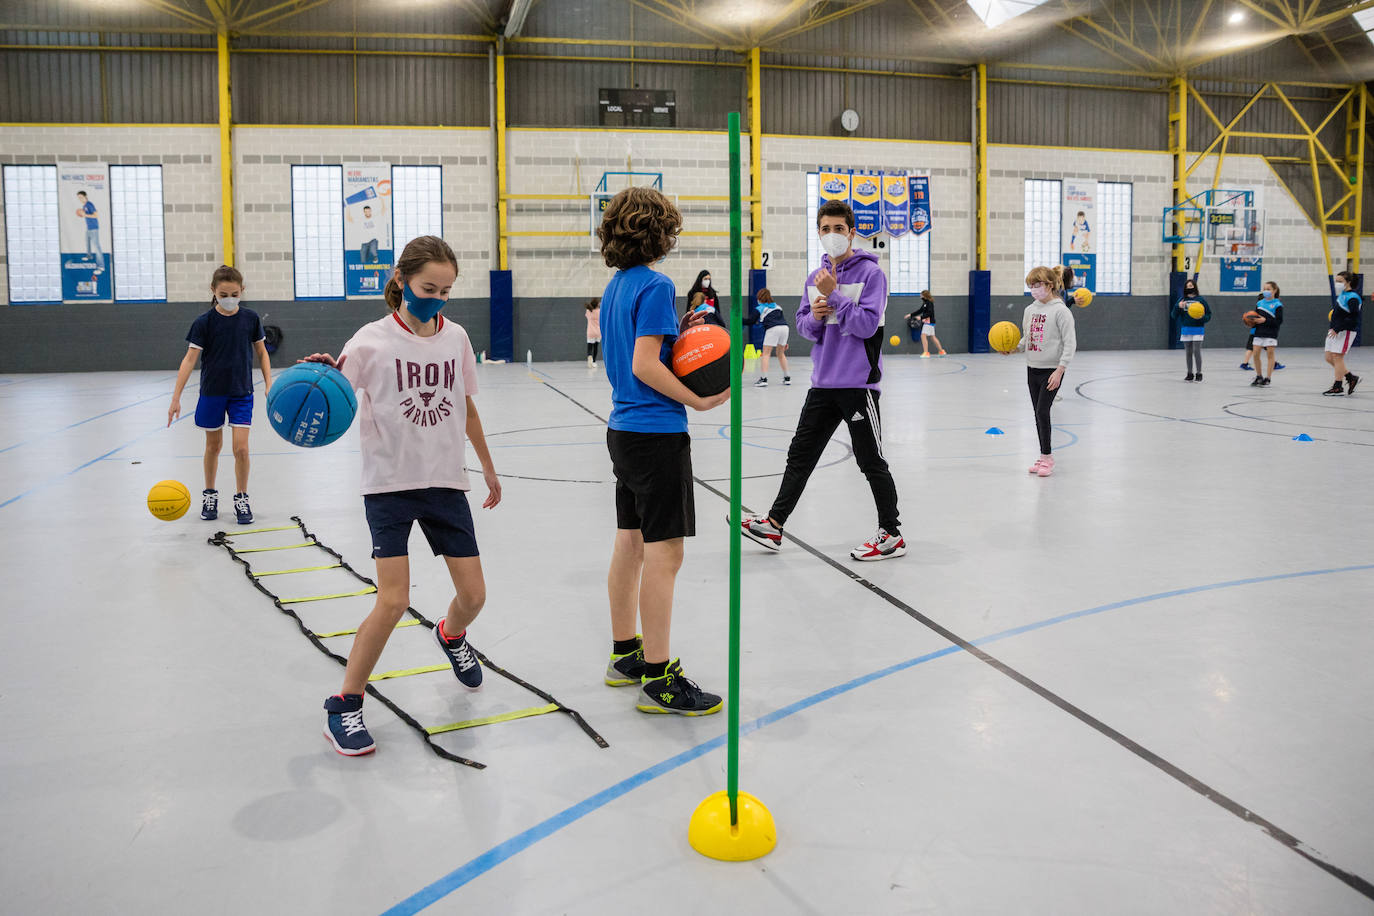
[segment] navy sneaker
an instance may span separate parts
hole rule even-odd
[[[719,712],[723,704],[720,696],[703,691],[692,681],[684,676],[680,660],[674,659],[668,663],[664,676],[657,678],[643,677],[641,690],[636,708],[640,711],[650,713],[696,716],[710,715]]]
[[[1276,362],[1274,366],[1274,370],[1281,370],[1285,368],[1284,364]]]
[[[641,644],[632,651],[624,654],[611,653],[604,679],[606,685],[616,687],[639,685],[645,669],[643,649]]]
[[[218,495],[217,490],[211,489],[205,489],[202,494],[202,503],[201,518],[205,520],[216,520],[218,517]]]
[[[348,756],[359,756],[374,752],[375,745],[363,722],[362,713],[363,696],[356,695],[335,695],[327,698],[324,705],[327,715],[327,723],[323,733],[338,753]]]
[[[466,632],[450,639],[444,632],[444,621],[440,620],[434,628],[435,639],[448,657],[457,678],[468,689],[478,689],[482,683],[483,677],[481,665],[466,638]]]
[[[248,493],[236,493],[233,498],[234,507],[238,524],[248,524],[253,521],[253,517],[249,503]]]
[[[1249,362],[1244,362],[1241,364],[1239,364],[1239,368],[1243,370],[1251,370],[1251,366]]]

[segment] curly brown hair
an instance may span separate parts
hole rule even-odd
[[[610,268],[625,269],[654,263],[669,253],[675,245],[682,226],[682,214],[669,198],[655,189],[644,187],[629,187],[616,194],[607,204],[602,221],[597,230],[604,262]]]
[[[408,243],[397,260],[396,265],[384,288],[383,299],[391,311],[399,310],[403,302],[401,283],[406,282],[431,262],[449,263],[457,272],[458,264],[455,255],[450,246],[441,238],[432,235],[417,237]]]

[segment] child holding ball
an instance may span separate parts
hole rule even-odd
[[[676,576],[683,562],[685,538],[695,536],[693,482],[686,407],[703,412],[726,402],[730,390],[706,398],[693,393],[666,364],[679,328],[673,283],[651,267],[673,250],[682,225],[682,214],[664,194],[647,187],[630,187],[611,198],[597,231],[604,263],[616,271],[602,295],[604,359],[613,399],[606,438],[615,480],[616,533],[607,581],[613,643],[604,681],[611,687],[635,686],[638,711],[701,717],[721,710],[721,697],[703,690],[684,675],[680,661],[670,655],[670,630]],[[684,326],[702,323],[705,313],[683,315]]]
[[[373,752],[375,745],[362,719],[363,693],[389,637],[410,603],[408,543],[413,523],[418,523],[434,554],[443,557],[456,592],[433,634],[464,687],[476,690],[483,680],[481,667],[465,634],[485,603],[486,590],[467,493],[471,486],[463,462],[468,441],[481,464],[488,493],[482,508],[494,508],[503,496],[473,397],[477,390],[476,358],[465,329],[440,315],[457,275],[457,260],[448,244],[436,236],[420,236],[406,245],[383,292],[390,314],[362,327],[345,345],[338,359],[317,352],[306,359],[337,367],[354,387],[358,398],[363,500],[377,568],[376,606],[358,628],[347,663],[341,692],[326,699],[326,737],[338,752],[352,757]]]
[[[205,431],[206,445],[203,460],[205,487],[203,491],[201,518],[214,521],[218,516],[217,470],[226,419],[230,427],[235,467],[236,491],[232,499],[238,524],[250,524],[253,519],[247,491],[250,464],[248,440],[253,410],[252,362],[255,356],[261,370],[265,392],[271,387],[271,371],[262,321],[254,311],[240,306],[244,288],[243,276],[236,268],[225,265],[216,269],[211,278],[212,308],[195,319],[187,336],[188,348],[179,368],[168,413],[168,426],[181,415],[180,397],[198,360],[203,356],[200,390],[195,413],[196,426]]]
[[[1204,334],[1204,327],[1211,317],[1210,307],[1205,298],[1199,294],[1196,280],[1191,278],[1186,281],[1182,298],[1172,306],[1172,315],[1179,323],[1180,341],[1184,344],[1187,369],[1185,381],[1202,381],[1202,366],[1201,351]],[[1198,310],[1193,307],[1198,305],[1202,313],[1195,317],[1192,313]],[[1196,372],[1193,370],[1196,361]]]

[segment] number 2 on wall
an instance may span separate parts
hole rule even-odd
[[[771,252],[767,251],[763,251],[761,254],[760,263],[762,269],[769,269],[771,266]]]

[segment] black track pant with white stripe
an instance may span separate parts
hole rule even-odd
[[[882,453],[881,423],[879,409],[880,392],[862,388],[828,389],[812,388],[808,391],[789,450],[783,479],[769,515],[780,526],[784,524],[797,504],[818,461],[840,422],[847,423],[856,462],[870,484],[877,512],[879,525],[891,534],[899,533],[897,494],[894,481]]]

